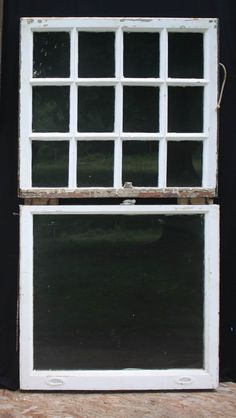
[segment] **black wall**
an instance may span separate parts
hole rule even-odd
[[[222,380],[236,380],[236,269],[234,263],[236,259],[236,120],[235,114],[236,80],[236,2],[232,0],[200,0],[193,2],[186,0],[147,0],[143,1],[125,0],[119,0],[115,2],[108,0],[5,0],[2,61],[1,103],[0,108],[0,183],[1,187],[0,226],[1,235],[0,278],[0,386],[14,389],[18,388],[18,362],[16,324],[18,277],[18,206],[20,202],[17,198],[17,182],[18,158],[17,154],[18,142],[18,111],[19,37],[19,18],[25,16],[98,16],[187,17],[218,17],[220,21],[220,60],[227,68],[228,77],[219,117],[220,124],[219,128],[220,150],[219,167],[219,196],[217,200],[221,207],[221,340],[220,351]]]

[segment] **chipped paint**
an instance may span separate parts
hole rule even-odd
[[[193,188],[180,189],[176,188],[161,189],[151,188],[123,188],[119,189],[109,188],[84,188],[72,190],[60,189],[41,189],[33,190],[35,189],[19,190],[19,198],[31,199],[40,198],[38,199],[79,198],[136,198],[190,198],[212,198],[216,196],[216,192],[215,189]]]
[[[121,21],[119,22],[123,22],[121,23],[126,22],[151,22],[154,20],[151,18],[123,18],[119,20]]]

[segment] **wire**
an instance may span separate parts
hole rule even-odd
[[[217,105],[217,109],[220,109],[224,90],[227,77],[227,71],[225,66],[223,65],[225,64],[219,63],[219,65],[223,70],[224,75],[222,84],[219,96]]]

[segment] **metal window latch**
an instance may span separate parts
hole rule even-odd
[[[124,200],[121,204],[122,205],[135,205],[136,204],[136,200],[134,199],[128,199]]]
[[[46,378],[46,384],[53,387],[61,386],[65,384],[65,382],[63,378],[59,377],[50,377],[50,376]]]
[[[132,188],[133,187],[132,182],[125,182],[124,184],[124,188]]]

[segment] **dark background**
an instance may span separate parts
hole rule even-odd
[[[17,318],[18,262],[19,258],[18,247],[18,206],[20,202],[17,198],[18,144],[18,94],[19,86],[18,82],[19,66],[19,25],[20,17],[31,16],[72,16],[85,17],[89,16],[108,17],[130,16],[171,17],[218,17],[220,21],[220,61],[226,66],[228,76],[219,117],[219,198],[215,201],[221,205],[221,328],[220,361],[221,380],[236,380],[236,276],[234,263],[236,254],[235,236],[236,236],[236,127],[235,105],[236,85],[236,2],[232,0],[200,0],[193,2],[186,0],[147,0],[143,1],[121,0],[114,2],[109,0],[5,0],[4,15],[2,61],[0,124],[0,174],[1,194],[0,217],[1,245],[0,282],[0,386],[16,390],[18,386],[18,369],[17,336],[16,330]]]

